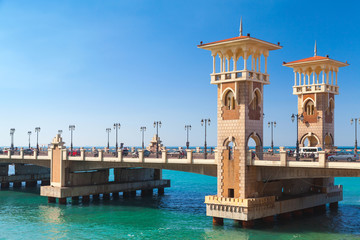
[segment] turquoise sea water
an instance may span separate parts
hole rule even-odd
[[[213,227],[211,218],[206,216],[205,212],[204,195],[216,194],[216,178],[194,174],[163,170],[163,178],[170,179],[172,187],[165,190],[165,195],[160,197],[155,196],[146,198],[123,199],[93,202],[89,204],[74,203],[65,205],[47,204],[47,198],[39,196],[39,187],[34,189],[4,190],[0,191],[0,239],[139,239],[360,239],[360,178],[337,178],[335,183],[344,185],[344,201],[340,203],[338,211],[333,213],[328,210],[325,214],[306,217],[285,222],[276,221],[274,225],[258,225],[253,229],[249,230],[240,228],[230,220],[226,220],[224,226]]]

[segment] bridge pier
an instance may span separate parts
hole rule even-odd
[[[217,226],[221,226],[225,223],[223,223],[223,218],[217,217],[213,217],[213,225]]]

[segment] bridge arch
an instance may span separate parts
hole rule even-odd
[[[253,132],[247,137],[246,144],[246,148],[248,152],[249,150],[249,143],[250,139],[254,140],[255,144],[255,157],[253,154],[252,158],[257,157],[255,158],[262,159],[262,151],[263,149],[262,140],[259,134],[255,132]]]
[[[307,144],[307,147],[314,147],[318,145],[319,143],[320,145],[320,141],[317,135],[311,132],[309,133],[307,133],[303,135],[300,139],[300,145],[304,147],[305,147],[306,142]],[[307,140],[307,142],[305,141]]]

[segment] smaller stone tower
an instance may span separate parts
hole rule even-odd
[[[332,148],[334,145],[334,118],[335,96],[339,94],[339,88],[337,78],[337,74],[340,67],[348,66],[348,64],[331,59],[328,57],[317,56],[316,42],[315,44],[314,56],[307,58],[282,64],[285,66],[293,68],[295,76],[293,90],[293,94],[298,96],[298,113],[299,115],[303,114],[304,120],[299,123],[299,140],[300,146],[308,146],[321,147],[323,150]]]

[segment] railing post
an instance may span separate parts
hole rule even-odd
[[[121,162],[123,162],[123,156],[121,148],[120,150],[119,148],[117,154],[118,152],[118,160]]]
[[[280,147],[279,149],[280,155],[280,166],[285,166],[283,167],[287,166],[287,153],[284,149],[284,147]]]
[[[139,149],[138,151],[139,155],[138,154],[139,160],[139,162],[144,162],[144,150],[143,149]]]
[[[98,149],[98,157],[100,161],[103,161],[103,149]]]
[[[326,167],[326,160],[325,151],[320,151],[318,152],[319,156],[319,167],[324,168]]]
[[[168,150],[167,149],[163,149],[162,152],[162,159],[164,163],[167,163],[168,161],[167,154]]]
[[[13,150],[9,149],[8,150],[7,155],[10,160],[11,158],[11,151]]]
[[[80,149],[80,156],[82,161],[85,161],[85,150],[82,146]]]
[[[24,157],[24,150],[21,146],[20,151],[20,156],[22,160]]]
[[[37,149],[33,151],[33,155],[34,159],[37,159],[38,153]]]
[[[192,149],[186,149],[187,157],[187,163],[192,164],[193,162],[193,153]]]

